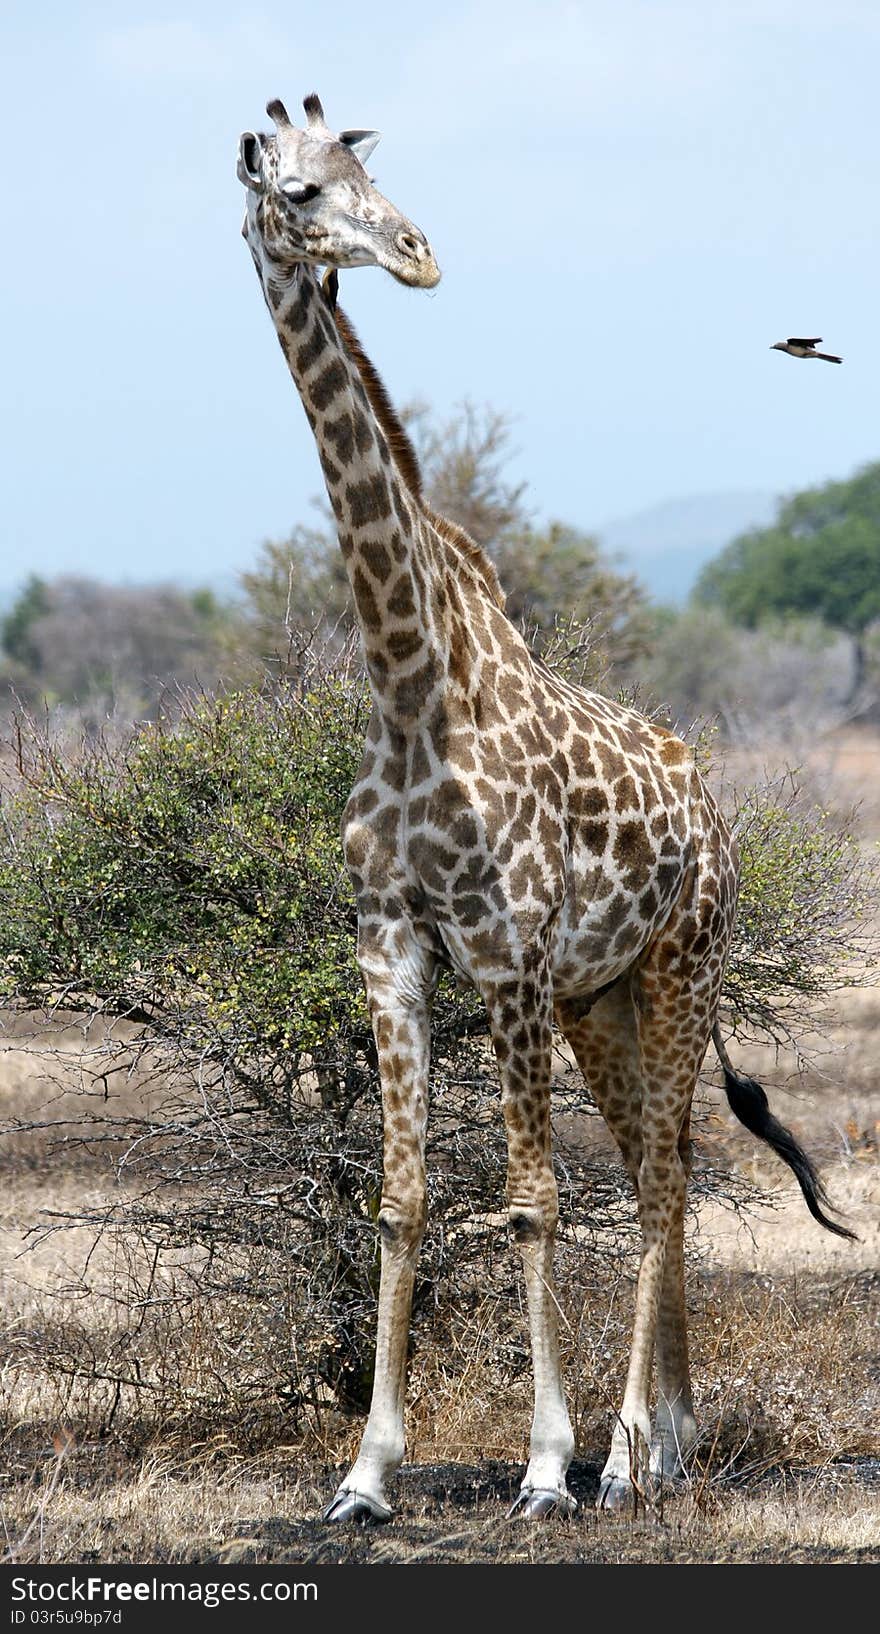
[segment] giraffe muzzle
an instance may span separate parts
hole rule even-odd
[[[398,281],[412,287],[433,288],[439,282],[441,274],[432,250],[427,240],[417,227],[409,225],[393,234],[393,248],[385,264],[387,268]]]

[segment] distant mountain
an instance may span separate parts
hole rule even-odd
[[[734,537],[751,528],[768,526],[777,512],[778,497],[765,492],[737,492],[696,495],[670,500],[634,515],[610,521],[594,531],[603,549],[638,576],[656,600],[678,603],[687,597],[702,566],[725,547]]]

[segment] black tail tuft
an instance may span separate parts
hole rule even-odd
[[[771,1113],[765,1091],[756,1081],[735,1071],[730,1062],[717,1026],[712,1033],[723,1071],[727,1098],[734,1115],[750,1132],[767,1143],[792,1170],[799,1184],[810,1213],[827,1230],[846,1239],[857,1240],[855,1233],[831,1219],[824,1213],[822,1205],[830,1206],[827,1194],[811,1160],[790,1132]]]

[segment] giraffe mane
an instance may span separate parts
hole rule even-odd
[[[383,381],[363,348],[351,322],[335,301],[336,285],[331,279],[325,283],[325,293],[343,342],[359,374],[372,410],[385,436],[399,473],[411,497],[417,502],[422,513],[440,536],[466,561],[474,568],[496,605],[503,610],[506,598],[494,565],[482,549],[460,525],[434,511],[424,499],[422,473],[415,447],[392,402]]]
[[[506,604],[506,596],[494,565],[486,553],[460,525],[434,511],[424,503],[423,512],[442,538],[449,543],[472,565],[483,582],[495,604],[503,611]]]
[[[413,443],[392,403],[386,387],[374,365],[364,351],[352,323],[337,304],[332,309],[341,338],[358,371],[372,409],[386,437],[393,457],[406,486],[412,497],[423,503],[421,467]]]

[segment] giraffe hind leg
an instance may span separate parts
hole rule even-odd
[[[518,1498],[509,1513],[538,1520],[553,1513],[571,1514],[577,1506],[566,1485],[566,1473],[575,1446],[563,1390],[558,1348],[558,1306],[553,1279],[553,1255],[558,1213],[558,1195],[552,1160],[550,1123],[551,985],[546,963],[536,971],[525,971],[484,991],[501,1079],[503,1112],[508,1144],[507,1204],[510,1227],[520,1251],[525,1279],[534,1377],[534,1400],[529,1459]]]
[[[643,1231],[643,1256],[627,1392],[615,1424],[611,1453],[602,1475],[599,1507],[613,1510],[633,1501],[635,1487],[649,1477],[677,1475],[696,1437],[689,1369],[684,1294],[683,1235],[685,1191],[689,1164],[688,1115],[694,1084],[686,1082],[669,1108],[669,1127],[660,1132],[652,1105],[644,1112],[645,1087],[639,1019],[629,978],[624,978],[581,1017],[574,1006],[559,1005],[557,1017],[599,1108],[620,1149],[638,1199]],[[676,1149],[660,1188],[663,1194],[662,1225],[658,1234],[658,1184],[656,1151],[657,1145]],[[655,1339],[658,1369],[656,1429],[652,1432],[648,1396]]]

